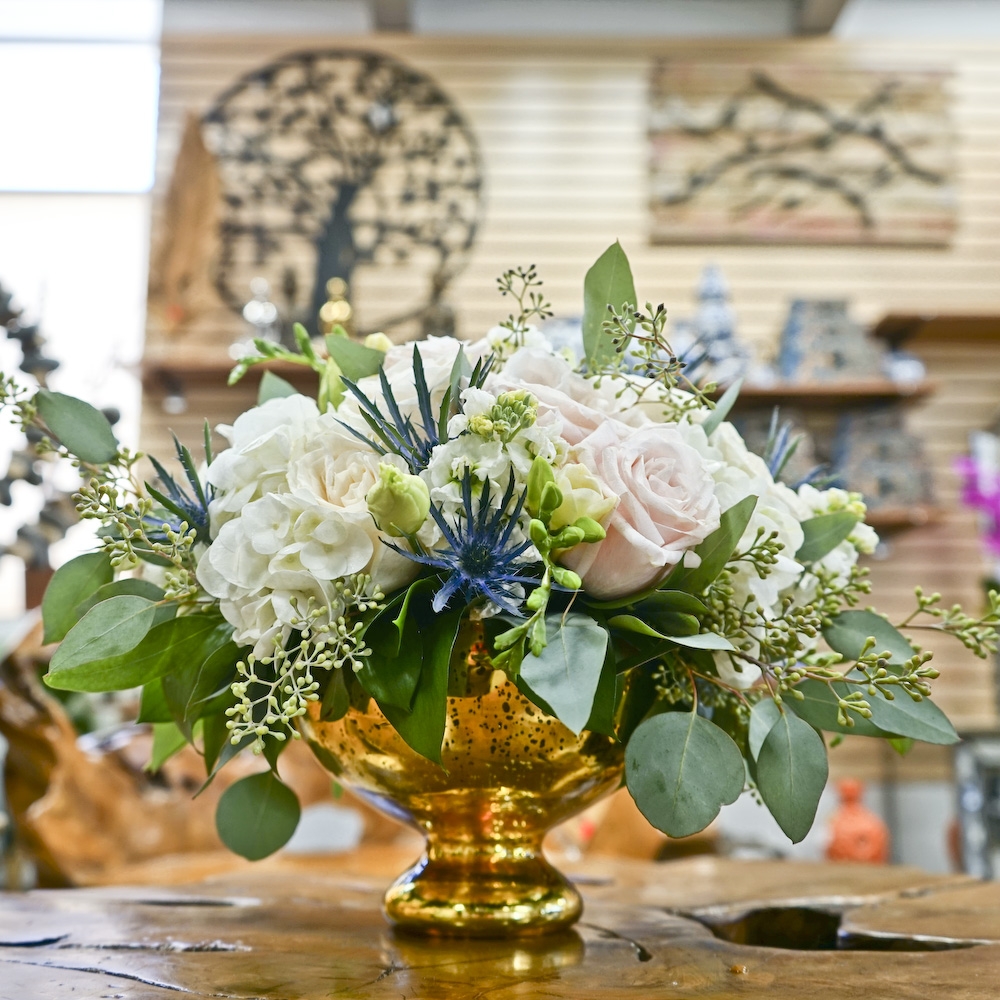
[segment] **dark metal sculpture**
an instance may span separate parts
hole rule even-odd
[[[357,265],[406,262],[425,266],[427,277],[427,297],[401,314],[381,319],[384,328],[409,319],[421,320],[440,306],[441,294],[466,260],[478,227],[482,196],[481,157],[472,131],[448,96],[427,76],[384,54],[353,50],[321,50],[291,54],[245,76],[221,96],[203,119],[204,139],[219,163],[223,195],[217,287],[227,305],[242,311],[251,279],[260,275],[285,294],[285,319],[304,321],[312,330],[330,277],[349,281]]]

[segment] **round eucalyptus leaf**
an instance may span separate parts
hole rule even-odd
[[[253,861],[259,860],[275,852],[287,843],[297,827],[301,810],[296,794],[270,770],[243,778],[229,787],[220,798],[216,813],[216,826],[221,839],[231,851]]]
[[[626,779],[628,788],[641,812],[655,827],[673,837],[688,836],[705,828],[717,815],[722,805],[734,802],[744,789],[745,771],[743,757],[733,739],[716,725],[695,713],[670,712],[648,718],[633,733],[626,750]]]

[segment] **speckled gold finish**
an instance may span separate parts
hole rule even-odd
[[[463,624],[452,658],[450,690],[464,693],[449,698],[441,767],[410,750],[372,700],[363,712],[353,708],[338,722],[319,722],[317,709],[302,721],[302,732],[323,764],[339,779],[388,813],[416,825],[428,838],[424,857],[393,884],[385,895],[385,914],[398,926],[422,932],[485,937],[541,933],[565,928],[579,917],[582,906],[579,894],[542,856],[541,843],[546,831],[620,785],[625,751],[613,738],[585,731],[578,736],[529,702],[501,672],[493,669],[479,625]]]

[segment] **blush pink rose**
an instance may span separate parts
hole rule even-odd
[[[719,527],[720,511],[711,476],[705,471],[701,457],[673,427],[658,424],[634,428],[609,417],[571,449],[571,459],[587,466],[609,494],[619,496],[619,503],[603,523],[608,536],[601,542],[579,545],[567,552],[561,562],[581,575],[585,592],[605,601],[633,594],[656,583],[693,548]]]
[[[610,378],[604,379],[600,387],[575,372],[563,358],[540,350],[522,349],[512,356],[499,374],[490,378],[485,386],[493,393],[509,390],[526,389],[538,402],[540,420],[556,417],[561,421],[560,435],[570,445],[580,444],[588,434],[595,431],[610,417],[627,424],[646,425],[651,423],[650,418],[634,406],[635,394],[620,382]]]

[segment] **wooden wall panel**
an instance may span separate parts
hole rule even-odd
[[[707,260],[719,263],[730,281],[742,333],[765,355],[772,352],[791,296],[847,297],[857,318],[872,322],[888,311],[1000,311],[1000,46],[844,44],[833,41],[726,42],[475,40],[380,36],[354,39],[256,37],[164,38],[154,236],[186,112],[202,112],[234,78],[282,54],[305,48],[351,46],[389,52],[433,76],[467,116],[482,146],[486,173],[486,214],[470,264],[449,292],[463,337],[476,337],[507,312],[495,289],[495,277],[510,265],[536,263],[557,314],[580,314],[584,270],[611,241],[620,238],[632,261],[640,295],[665,303],[674,317],[692,311],[694,283]],[[652,246],[648,241],[646,97],[653,60],[671,57],[752,60],[764,66],[804,59],[814,64],[950,69],[960,214],[951,246],[932,249],[784,246]],[[953,457],[964,450],[967,431],[990,421],[1000,406],[1000,344],[920,346],[940,392],[912,409],[912,426],[926,435],[945,515],[934,525],[898,534],[889,541],[889,558],[871,565],[880,604],[893,613],[905,611],[914,581],[975,607],[982,568],[974,517],[957,505],[957,483],[949,468]],[[992,668],[956,647],[941,655],[940,702],[960,725],[987,725],[994,719]],[[194,413],[222,420],[244,406],[250,395],[194,382],[187,386],[188,414],[168,419],[159,408],[159,391],[150,391],[145,416],[145,446],[163,452],[167,426],[192,427]],[[361,317],[382,313],[413,283],[402,272],[360,275],[355,303]],[[222,353],[240,324],[223,316],[223,325],[201,332],[196,343]],[[151,329],[148,350],[158,357],[174,348]]]

